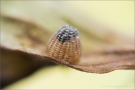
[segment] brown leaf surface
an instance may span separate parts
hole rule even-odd
[[[87,72],[94,73],[106,73],[110,72],[114,70],[121,70],[119,69],[131,70],[135,69],[135,52],[134,48],[129,48],[121,50],[120,48],[120,50],[116,49],[116,51],[113,47],[113,50],[103,51],[99,53],[100,52],[94,53],[89,54],[91,55],[83,55],[79,63],[75,65],[69,64],[68,62],[64,62],[59,60],[57,60],[51,57],[45,56],[40,55],[31,53],[25,53],[31,56],[31,54],[33,58],[38,58],[38,59],[34,61],[37,62],[44,64],[43,65],[47,64],[46,63],[46,59],[48,61],[51,61],[59,64],[63,64],[75,69]],[[23,51],[17,50],[13,50],[16,54],[17,52],[22,53],[20,52],[24,53]]]

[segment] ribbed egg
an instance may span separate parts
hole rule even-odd
[[[66,26],[62,26],[58,31],[49,42],[47,48],[47,54],[51,57],[55,58],[55,59],[59,60],[72,64],[77,64],[79,61],[81,54],[81,48],[80,37],[76,28],[74,28],[68,25],[64,25]]]

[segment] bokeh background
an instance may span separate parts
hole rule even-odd
[[[40,40],[34,39],[33,43],[35,42],[40,43],[41,41],[44,42],[44,48],[46,47],[46,44],[51,36],[62,26],[68,24],[72,26],[77,28],[80,34],[82,43],[83,53],[87,53],[90,51],[98,50],[100,48],[105,48],[111,46],[115,46],[119,47],[125,45],[130,45],[134,43],[133,38],[134,40],[134,1],[130,0],[130,1],[101,0],[95,1],[45,1],[34,1],[30,0],[26,1],[20,0],[12,1],[7,1],[1,0],[1,11],[2,23],[1,23],[3,31],[1,33],[2,38],[0,43],[6,43],[6,45],[12,47],[12,48],[16,47],[20,48],[20,44],[25,47],[34,48],[32,52],[41,53],[45,53],[45,51],[41,52],[37,51],[43,49],[43,46],[36,46],[36,44],[32,45],[29,41],[28,36],[31,38],[36,37]],[[47,67],[43,65],[43,67],[35,66],[39,67],[35,69],[32,69],[36,67],[28,67],[30,63],[25,61],[28,65],[23,63],[23,59],[28,59],[25,55],[21,56],[15,53],[13,58],[10,51],[8,51],[3,54],[2,62],[6,61],[3,66],[1,70],[5,71],[7,73],[2,74],[5,79],[3,79],[4,84],[10,79],[11,79],[11,83],[5,85],[2,89],[8,90],[15,89],[13,90],[24,89],[134,89],[135,79],[133,70],[117,70],[109,73],[103,74],[99,74],[89,73],[78,71],[68,67],[60,65],[51,65],[47,63]],[[13,78],[23,75],[24,72],[25,74],[27,70],[27,74],[15,80],[12,84],[12,77]],[[30,68],[33,70],[31,74],[28,74]],[[17,60],[17,63],[11,62],[13,60]],[[20,68],[24,68],[18,71],[16,68]],[[32,37],[27,33],[32,33]],[[14,36],[19,33],[18,37]],[[10,58],[4,58],[8,56]],[[22,33],[26,32],[27,34]],[[37,31],[40,29],[41,31]],[[46,33],[46,35],[43,34]],[[29,58],[30,59],[34,58]]]

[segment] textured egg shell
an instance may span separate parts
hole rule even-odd
[[[81,54],[81,46],[80,39],[79,35],[77,35],[74,37],[67,41],[62,43],[63,42],[61,42],[57,39],[56,34],[50,41],[48,44],[47,51],[47,52],[49,56],[59,60],[64,61],[71,64],[77,64],[79,61]]]

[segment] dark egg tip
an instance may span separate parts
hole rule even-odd
[[[67,41],[76,36],[78,33],[77,29],[72,27],[73,26],[66,25],[64,26],[62,26],[59,30],[57,34],[57,38],[61,43],[62,41],[62,43]]]

